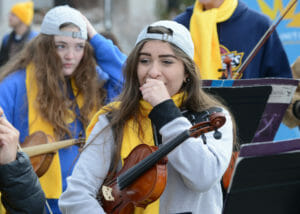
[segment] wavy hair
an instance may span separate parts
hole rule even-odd
[[[93,53],[93,49],[90,44],[86,42],[84,50],[83,58],[71,77],[65,77],[61,71],[62,63],[60,58],[56,51],[54,36],[41,34],[29,42],[21,52],[4,66],[1,73],[0,81],[7,75],[20,69],[24,69],[28,64],[33,63],[34,67],[34,71],[36,76],[38,89],[37,100],[37,107],[41,116],[49,122],[53,126],[55,135],[56,138],[61,139],[67,134],[70,138],[72,134],[67,124],[64,119],[71,114],[75,114],[76,100],[70,99],[67,92],[70,82],[70,78],[73,78],[79,93],[73,95],[76,97],[80,94],[83,95],[83,105],[80,109],[80,115],[76,115],[86,128],[89,122],[88,114],[94,110],[100,108],[103,104],[107,93],[103,87],[104,82],[99,80],[96,70],[96,62]],[[73,113],[69,113],[71,108]]]

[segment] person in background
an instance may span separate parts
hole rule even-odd
[[[199,66],[201,75],[203,79],[222,79],[223,72],[226,70],[226,61],[230,63],[232,74],[231,78],[236,79],[241,79],[273,77],[291,78],[292,75],[288,59],[278,35],[276,29],[242,73],[237,74],[237,71],[271,25],[270,19],[264,15],[248,8],[241,0],[196,0],[194,5],[187,8],[185,12],[175,17],[174,20],[184,25],[190,30],[195,47],[195,63]]]
[[[45,209],[45,196],[40,184],[37,176],[33,169],[33,168],[28,157],[25,153],[17,151],[19,140],[19,131],[12,126],[5,118],[3,110],[0,107],[0,184],[1,200],[8,213],[13,214],[21,213],[40,214],[44,213]]]
[[[48,135],[53,141],[59,141],[69,139],[85,138],[85,130],[94,112],[119,94],[123,86],[123,80],[121,72],[122,66],[126,58],[111,41],[98,34],[92,34],[88,32],[85,17],[77,10],[68,6],[57,6],[47,12],[42,22],[40,34],[32,40],[27,45],[13,62],[9,63],[3,68],[4,72],[0,76],[0,105],[3,109],[9,122],[20,132],[20,143],[24,142],[26,136],[30,136],[37,131],[41,131]],[[66,187],[66,177],[70,174],[76,158],[79,153],[79,145],[74,145],[67,148],[63,148],[56,152],[49,168],[45,174],[39,178],[52,213],[60,213],[57,203],[59,197]]]
[[[241,0],[195,0],[195,4],[186,8],[186,11],[176,16],[174,20],[183,25],[190,30],[195,47],[195,54],[194,59],[199,68],[202,79],[224,79],[222,78],[237,79],[266,78],[272,77],[279,78],[292,78],[292,74],[289,62],[285,51],[276,30],[272,33],[268,39],[242,73],[237,73],[249,55],[270,27],[272,23],[267,16],[251,9]],[[298,130],[290,130],[282,122],[277,132],[281,132],[281,140],[284,138],[290,138],[291,135],[296,136],[300,134]],[[228,66],[231,70],[232,74],[228,76]]]
[[[9,25],[12,29],[12,31],[4,36],[2,40],[0,52],[0,66],[4,65],[10,59],[18,53],[24,46],[24,45],[38,34],[37,32],[31,29],[31,26],[34,15],[34,2],[30,1],[23,2],[17,3],[11,8],[9,15]]]
[[[59,200],[59,206],[63,214],[87,213],[92,214],[106,213],[98,200],[98,193],[105,179],[110,179],[114,173],[120,170],[121,160],[128,156],[131,151],[139,145],[144,144],[151,146],[164,146],[170,140],[191,127],[194,122],[198,122],[195,116],[199,113],[206,120],[208,115],[218,109],[224,113],[226,120],[225,124],[218,129],[222,136],[220,140],[215,139],[213,132],[206,133],[204,138],[196,138],[190,137],[168,154],[167,173],[168,177],[166,187],[158,200],[144,208],[135,208],[134,213],[168,214],[173,213],[200,213],[219,214],[222,210],[223,199],[221,185],[221,179],[230,161],[234,142],[235,130],[235,124],[228,110],[217,100],[203,91],[199,83],[199,75],[193,59],[194,53],[194,46],[189,32],[184,26],[173,21],[157,21],[146,27],[140,32],[135,46],[127,58],[123,72],[125,82],[123,91],[116,101],[102,108],[93,118],[87,129],[88,139],[71,176],[67,180],[67,189],[61,196]],[[184,111],[191,117],[186,117]],[[200,113],[206,112],[205,116]],[[190,122],[189,118],[194,118]]]

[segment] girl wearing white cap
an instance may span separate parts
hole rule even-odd
[[[118,205],[116,192],[109,193],[111,186],[105,182],[111,179],[116,171],[122,167],[123,161],[136,146],[143,144],[151,146],[157,145],[161,148],[173,142],[168,140],[175,138],[184,131],[190,128],[194,122],[199,122],[199,114],[207,119],[207,114],[200,114],[206,109],[208,114],[219,110],[225,115],[226,121],[217,134],[213,132],[206,133],[202,138],[189,138],[182,143],[167,155],[167,183],[159,199],[153,202],[151,197],[142,201],[152,202],[145,209],[129,203],[129,209],[133,208],[135,213],[163,214],[178,213],[198,213],[221,214],[223,200],[220,180],[228,165],[231,157],[235,133],[233,120],[228,111],[216,100],[204,92],[199,84],[199,76],[193,59],[194,51],[192,39],[188,31],[184,26],[173,21],[160,21],[147,26],[138,36],[136,45],[127,59],[123,73],[125,81],[124,89],[119,97],[118,102],[114,102],[101,109],[93,118],[87,130],[88,139],[87,144],[76,165],[72,174],[68,179],[68,187],[59,200],[60,209],[64,213],[104,213],[110,210],[106,203],[116,203],[117,210],[124,205],[122,203]],[[124,201],[136,192],[130,188],[131,183],[127,185],[121,182],[125,180],[118,177],[117,182],[120,189],[125,190],[123,197]],[[151,178],[144,183],[146,185],[156,178]],[[101,203],[97,200],[99,195],[101,199]],[[133,173],[129,179],[137,175]],[[219,136],[222,140],[216,140]]]
[[[50,136],[56,141],[73,138],[85,137],[85,130],[93,114],[98,109],[104,104],[108,102],[121,91],[123,82],[121,68],[126,58],[111,42],[98,34],[91,37],[89,42],[86,22],[80,12],[68,6],[59,6],[48,11],[43,20],[41,27],[41,33],[34,39],[28,45],[11,64],[5,66],[3,74],[0,78],[0,104],[8,120],[20,133],[20,142],[24,142],[25,138],[37,131],[41,131]],[[61,149],[55,154],[49,168],[45,174],[39,178],[52,213],[60,213],[58,206],[58,198],[66,187],[66,178],[70,173],[78,152],[79,146],[75,145],[70,147]]]

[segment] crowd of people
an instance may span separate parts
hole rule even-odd
[[[224,194],[221,180],[231,160],[233,148],[238,147],[235,119],[227,105],[217,98],[203,90],[199,79],[220,79],[226,55],[239,54],[231,59],[234,74],[270,25],[270,21],[264,16],[251,10],[240,0],[196,0],[195,4],[172,20],[161,20],[145,26],[138,35],[132,50],[127,57],[116,43],[97,32],[88,19],[78,10],[66,5],[53,7],[44,16],[39,33],[31,33],[30,27],[33,15],[33,5],[32,1],[16,4],[10,11],[10,25],[14,31],[4,37],[0,53],[1,68],[0,79],[0,187],[2,204],[9,213],[104,213],[114,209],[142,214],[155,213],[203,213],[218,214],[222,212]],[[162,171],[167,172],[167,177],[157,179],[164,184],[156,197],[143,198],[139,201],[134,201],[132,195],[142,194],[136,189],[122,192],[122,180],[128,159],[138,147],[144,146],[155,154],[171,145],[184,133],[196,124],[204,122],[213,127],[212,118],[217,115],[224,122],[218,127],[214,127],[199,137],[186,136],[175,148],[169,150],[156,163]],[[272,77],[292,78],[292,74],[286,54],[275,31],[253,61],[249,65],[244,72],[237,75],[240,79]],[[59,142],[70,139],[85,139],[86,143],[82,146],[74,145],[51,151],[54,155],[44,175],[37,176],[27,154],[22,151],[22,144],[38,131],[45,133],[50,141]],[[112,207],[111,194],[122,194],[123,199]],[[26,9],[28,16],[21,16]],[[257,34],[251,34],[254,28]],[[106,193],[104,189],[109,189],[110,193]],[[244,40],[249,41],[244,46]],[[128,178],[134,177],[134,172]],[[139,180],[142,176],[134,179]]]

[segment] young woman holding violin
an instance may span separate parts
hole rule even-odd
[[[59,207],[63,213],[96,213],[119,213],[120,206],[135,192],[144,193],[143,188],[153,181],[160,183],[160,187],[155,187],[158,200],[151,198],[139,198],[144,202],[130,201],[121,210],[125,213],[158,213],[162,214],[173,213],[204,213],[217,214],[221,213],[223,200],[222,196],[221,181],[222,176],[228,166],[231,157],[235,133],[234,124],[229,112],[220,102],[204,92],[201,88],[197,68],[193,60],[194,48],[192,40],[188,30],[184,26],[173,21],[158,21],[144,28],[137,38],[136,45],[127,59],[123,72],[125,81],[124,88],[118,100],[101,109],[93,118],[87,130],[89,134],[87,144],[83,150],[72,174],[68,179],[68,187],[59,200]],[[164,157],[157,161],[158,165],[166,164],[167,178],[165,183],[155,177],[146,177],[147,172],[140,177],[136,176],[137,171],[128,176],[128,180],[134,177],[135,181],[127,185],[121,184],[126,173],[121,173],[116,186],[121,188],[124,201],[116,202],[117,194],[111,192],[110,181],[114,179],[116,173],[120,173],[130,160],[124,160],[130,153],[130,157],[139,156],[142,152],[133,152],[141,145],[156,146],[158,152],[172,144],[174,139],[178,144],[182,132],[192,127],[194,116],[199,114],[209,116],[210,109],[219,109],[227,120],[224,125],[217,130],[221,140],[217,140],[216,132],[209,132],[198,138],[189,137]],[[131,189],[136,183],[137,179],[144,182],[140,185],[141,189]],[[113,209],[106,207],[105,202],[115,204]],[[185,117],[186,112],[193,112],[190,117]],[[146,167],[141,160],[142,168]],[[118,211],[113,211],[115,207]]]
[[[126,59],[125,55],[118,50],[111,41],[98,34],[92,34],[88,31],[85,17],[78,11],[68,6],[59,6],[48,11],[43,20],[40,34],[28,44],[24,50],[4,68],[0,78],[0,105],[3,109],[8,120],[20,133],[20,142],[24,143],[25,137],[41,130],[54,141],[77,138],[85,138],[85,130],[93,114],[96,110],[109,101],[121,91],[123,82],[121,71],[121,67]],[[66,178],[70,173],[75,160],[78,154],[78,145],[61,149],[55,154],[48,170],[40,179],[41,184],[51,209],[52,213],[60,213],[57,202],[59,197],[66,186]]]
[[[6,119],[2,110],[0,107],[0,192],[2,195],[1,199],[5,208],[10,214],[21,213],[42,214],[45,210],[45,196],[38,179],[32,167],[29,159],[26,154],[17,151],[19,140],[19,131],[12,126]]]

